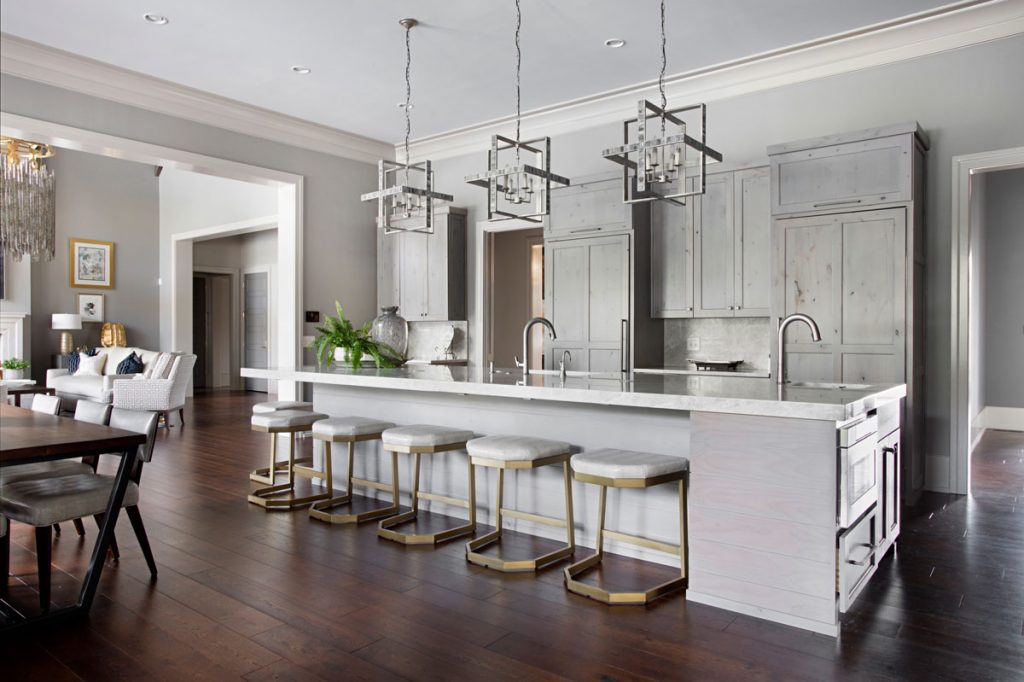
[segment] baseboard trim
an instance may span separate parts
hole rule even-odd
[[[1024,408],[986,406],[979,414],[975,421],[975,426],[983,430],[994,429],[1024,432]]]

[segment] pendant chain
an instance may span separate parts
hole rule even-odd
[[[405,183],[408,184],[410,158],[411,108],[411,54],[410,35],[412,26],[407,26],[405,38],[406,52],[406,57],[405,80],[406,84],[405,117],[406,121],[404,146],[405,156]]]
[[[667,108],[667,100],[664,82],[667,63],[666,50],[665,9],[665,0],[661,0],[660,7],[661,50],[661,67],[658,82],[660,97],[660,103],[662,111],[661,118],[661,135],[664,139],[666,126],[665,111]]]
[[[520,128],[521,110],[521,61],[520,32],[522,20],[521,13],[520,0],[515,0],[516,14],[515,44],[516,54],[516,130],[515,137],[517,144],[515,151],[516,157],[516,165],[518,166],[520,162],[520,152],[518,144],[521,136]]]

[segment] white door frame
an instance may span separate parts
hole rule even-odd
[[[481,293],[479,300],[480,310],[476,311],[470,309],[471,325],[470,343],[472,351],[469,357],[469,364],[485,368],[488,355],[491,351],[491,339],[493,322],[491,306],[493,283],[494,249],[492,237],[494,233],[543,228],[543,224],[520,219],[510,219],[498,222],[481,221],[477,223],[477,245],[474,262],[483,265],[477,270],[474,290]],[[472,342],[474,338],[479,339],[479,343]]]
[[[0,134],[46,143],[59,148],[82,151],[104,156],[271,186],[278,189],[278,212],[274,218],[278,231],[278,274],[281,284],[277,319],[278,339],[276,362],[281,367],[300,366],[301,350],[303,283],[302,279],[304,176],[110,135],[0,111]],[[174,349],[188,351],[191,347],[191,336],[181,318],[181,290],[188,291],[179,280],[186,277],[190,289],[192,272],[190,242],[180,241],[171,242],[172,282],[161,283],[161,288],[170,287],[171,297],[161,294],[161,301],[171,300],[170,319]],[[298,382],[280,381],[278,388],[280,399],[296,399],[298,392]]]
[[[241,291],[241,311],[244,312],[245,308],[244,277],[248,274],[267,273],[267,321],[273,320],[274,307],[276,298],[273,294],[275,281],[274,272],[274,267],[270,265],[259,265],[245,268],[241,270],[241,280],[242,284]],[[274,341],[274,335],[269,323],[267,329],[267,356],[269,362],[273,357],[273,351],[276,345]],[[244,361],[245,337],[244,325],[242,325],[241,333],[242,361]],[[268,393],[276,393],[274,381],[268,379]]]
[[[951,315],[951,366],[950,445],[948,463],[948,490],[953,493],[968,494],[970,490],[969,362],[970,352],[970,291],[969,287],[970,243],[970,200],[972,175],[1024,167],[1024,146],[974,154],[955,156],[952,161]],[[931,457],[928,463],[936,466],[938,457]]]

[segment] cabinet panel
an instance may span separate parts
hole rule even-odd
[[[779,221],[781,254],[782,291],[783,295],[782,304],[779,308],[779,316],[784,317],[794,313],[804,313],[813,318],[819,326],[823,342],[827,344],[835,341],[838,320],[835,291],[838,273],[838,224],[832,216],[823,217],[794,219]],[[808,338],[806,328],[799,325],[787,329],[787,342],[800,332],[802,340]]]
[[[771,161],[776,181],[773,194],[772,214],[803,212],[838,207],[853,207],[888,202],[910,201],[912,197],[912,173],[913,153],[911,136],[903,135],[847,143],[774,155]]]
[[[440,230],[429,236],[426,242],[426,280],[427,284],[426,297],[426,305],[424,319],[433,320],[443,320],[448,318],[448,235],[446,230]]]
[[[386,235],[383,230],[377,230],[377,307],[402,306],[400,295],[400,247],[401,241],[397,235]],[[399,310],[400,314],[406,316],[406,310]]]
[[[786,350],[786,379],[790,381],[828,382],[834,381],[835,372],[833,355],[829,352],[804,352],[792,350]]]
[[[588,309],[587,248],[585,244],[576,241],[547,244],[546,249],[546,261],[551,264],[547,279],[551,292],[546,296],[550,306],[550,318],[555,327],[559,340],[572,341],[585,341],[587,336],[586,314]]]
[[[841,358],[841,381],[848,383],[903,383],[903,377],[902,364],[893,353],[861,353],[843,352]]]
[[[680,318],[693,316],[693,267],[694,263],[693,218],[695,200],[683,206],[667,202],[656,202],[651,208],[651,258],[652,318]]]
[[[632,208],[622,202],[622,192],[621,175],[612,178],[582,183],[552,191],[550,203],[550,215],[545,224],[545,232],[550,236],[570,236],[574,234],[581,235],[606,229],[622,229],[626,227],[628,211]]]
[[[705,194],[701,196],[696,211],[697,217],[694,230],[695,252],[695,263],[694,316],[701,317],[731,316],[735,305],[734,300],[733,177],[731,173],[708,176]]]
[[[589,354],[588,371],[595,372],[619,372],[622,368],[622,354],[620,350],[616,349],[599,349],[591,348]]]
[[[770,233],[771,225],[770,206],[770,175],[767,167],[737,171],[734,176],[734,208],[735,294],[735,316],[755,317],[768,316],[770,304]]]
[[[842,220],[842,344],[903,345],[902,332],[905,322],[905,298],[897,293],[904,291],[905,259],[905,237],[901,210],[871,212],[875,219],[867,219],[857,216]]]
[[[617,237],[604,243],[596,243],[589,247],[589,294],[588,298],[589,338],[591,342],[613,343],[618,345],[622,337],[622,329],[623,311],[629,310],[629,271],[628,250],[626,249],[627,237]]]
[[[422,233],[409,232],[390,236],[399,238],[401,257],[400,293],[401,303],[400,311],[407,320],[421,320],[427,316],[428,268],[428,235]]]

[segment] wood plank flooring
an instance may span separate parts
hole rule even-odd
[[[269,680],[503,680],[510,679],[675,680],[1024,680],[1024,433],[988,432],[974,459],[972,497],[926,495],[916,509],[906,511],[897,556],[886,560],[836,640],[675,598],[647,607],[607,607],[564,591],[560,568],[533,575],[503,575],[466,563],[461,540],[437,548],[405,548],[376,538],[372,522],[357,528],[325,525],[300,513],[267,513],[245,501],[248,471],[265,462],[266,436],[248,431],[250,406],[264,395],[214,392],[196,397],[189,406],[186,426],[160,432],[154,461],[143,472],[141,508],[161,574],[153,584],[128,523],[118,524],[121,561],[109,560],[90,618],[0,643],[0,669],[5,680],[226,679]],[[54,544],[54,601],[73,600],[97,530],[89,523],[84,542],[68,524]],[[34,603],[35,570],[31,530],[12,527],[12,592],[27,609]],[[609,570],[653,579],[658,568],[618,557]]]

